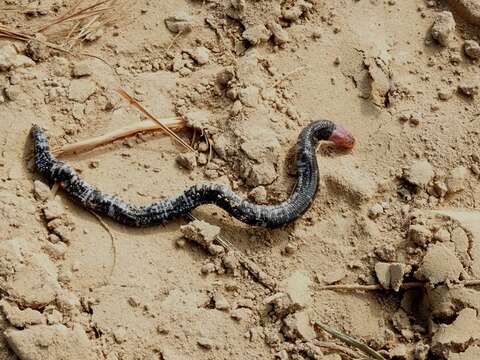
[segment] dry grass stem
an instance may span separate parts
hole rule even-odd
[[[316,331],[322,330],[328,333],[334,337],[340,340],[348,345],[358,349],[367,355],[376,360],[386,360],[382,355],[367,345],[352,337],[317,321],[314,324],[314,326]]]
[[[92,211],[89,211],[97,220],[99,223],[106,231],[108,233],[111,240],[111,244],[113,255],[113,260],[112,265],[109,276],[111,278],[115,269],[117,261],[117,251],[116,246],[115,237],[110,229],[100,216]]]
[[[119,129],[100,136],[87,139],[71,144],[66,145],[52,149],[52,153],[56,156],[61,156],[69,154],[75,154],[92,150],[103,145],[109,144],[117,140],[122,139],[140,133],[155,131],[161,129],[160,125],[156,122],[152,120],[145,120]],[[171,117],[159,120],[162,124],[170,129],[177,131],[182,129],[185,127],[185,123],[180,119]]]
[[[315,340],[313,340],[313,343],[317,346],[321,348],[324,348],[332,350],[337,352],[341,352],[349,356],[354,359],[358,358],[358,354],[355,352],[346,347],[330,342]]]
[[[109,0],[96,1],[95,3],[81,7],[79,7],[87,1],[80,0],[64,14],[45,24],[36,29],[29,31],[19,31],[0,24],[0,37],[27,42],[30,41],[36,41],[48,47],[71,55],[79,55],[93,57],[102,61],[111,67],[106,61],[99,57],[94,55],[82,52],[77,54],[73,54],[69,51],[81,40],[95,40],[97,34],[102,28],[113,25],[121,20],[126,13],[125,8],[127,1]],[[40,40],[37,35],[41,33],[44,34],[48,40]],[[15,10],[23,12],[28,11],[21,7],[17,6]],[[52,32],[48,33],[46,32],[52,28]],[[15,11],[11,7],[9,11]]]
[[[0,24],[0,38],[4,38],[26,42],[32,41],[36,41],[50,48],[67,54],[73,56],[78,55],[90,57],[98,59],[104,63],[111,68],[113,72],[115,72],[113,68],[107,61],[100,57],[95,55],[84,52],[80,52],[75,54],[61,46],[55,44],[48,41],[44,41],[35,37],[34,35],[23,32],[16,31],[9,28],[5,26]]]
[[[319,290],[324,290],[347,291],[373,291],[386,290],[382,286],[378,284],[372,285],[348,284],[340,284],[336,285],[329,285],[320,287]],[[429,284],[426,282],[410,282],[408,283],[403,283],[400,287],[401,290],[405,290],[417,288],[422,288]],[[472,286],[480,286],[480,280],[476,279],[462,281],[460,284],[467,287]]]
[[[102,28],[110,26],[118,22],[124,17],[126,2],[121,3],[117,0],[107,0],[97,1],[84,6],[85,0],[80,0],[66,12],[55,19],[39,27],[36,31],[56,40],[63,40],[65,48],[72,49],[79,41],[95,39],[96,35]],[[55,29],[49,34],[46,32],[51,29]]]
[[[131,105],[141,112],[149,118],[157,123],[164,132],[169,135],[179,143],[187,149],[195,153],[195,150],[187,143],[171,130],[149,112],[126,92],[126,91],[122,89],[117,90],[118,94],[128,101],[130,105]]]
[[[275,87],[276,87],[291,76],[302,71],[307,67],[305,66],[300,66],[285,74],[275,81],[272,86]]]

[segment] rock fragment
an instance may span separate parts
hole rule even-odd
[[[313,328],[310,324],[310,319],[306,311],[300,311],[289,315],[283,319],[283,326],[282,331],[286,337],[294,341],[298,339],[305,341],[311,340],[315,338],[316,334]]]
[[[217,254],[222,251],[223,248],[213,243],[215,239],[220,233],[220,227],[213,225],[201,220],[194,220],[187,224],[180,227],[182,234],[185,238],[189,240],[197,243],[201,246],[209,250],[213,254]]]
[[[461,191],[465,189],[465,180],[468,174],[468,170],[467,168],[463,166],[459,166],[459,167],[454,168],[450,173],[447,178],[446,181],[447,188],[449,193],[456,193]]]
[[[444,46],[448,46],[454,32],[456,25],[454,18],[451,12],[447,11],[442,11],[437,15],[435,19],[431,30],[431,34],[433,39],[437,40],[440,45]]]
[[[257,45],[268,40],[271,35],[271,32],[262,24],[258,24],[249,27],[242,33],[242,37],[253,45]]]
[[[186,113],[184,117],[188,127],[199,129],[208,129],[210,125],[209,126],[210,118],[210,113],[206,111],[200,110],[198,111],[193,111]]]
[[[378,204],[374,204],[370,209],[369,207],[368,214],[369,218],[370,218],[373,220],[378,218],[384,211],[384,209],[382,205],[377,203]]]
[[[399,263],[391,263],[377,262],[375,268],[376,276],[383,288],[388,289],[392,289],[398,292],[403,282],[403,277],[405,273],[406,265]]]
[[[423,225],[415,224],[416,225],[412,225],[409,227],[408,236],[409,240],[413,241],[416,244],[422,246],[426,246],[432,239],[432,233],[428,228]]]
[[[51,193],[50,188],[43,182],[35,179],[34,184],[34,191],[35,197],[39,200],[44,201],[46,200],[50,197]]]
[[[7,341],[10,347],[21,360],[36,360],[57,359],[74,360],[78,359],[93,360],[95,357],[92,350],[93,346],[90,342],[84,330],[79,324],[70,329],[61,324],[51,325],[36,325],[24,330],[11,329],[7,329],[4,334]]]
[[[212,349],[215,345],[214,341],[212,339],[205,337],[199,337],[197,340],[198,345],[208,350]]]
[[[47,254],[49,254],[52,258],[57,259],[63,259],[68,249],[67,245],[63,242],[51,243],[49,242],[43,246],[43,248]]]
[[[475,97],[479,92],[479,85],[476,81],[468,80],[464,80],[466,81],[462,81],[458,86],[458,89],[460,93],[468,97]]]
[[[265,204],[267,201],[267,192],[265,187],[263,186],[258,186],[250,191],[249,196],[252,199],[257,203],[260,204]]]
[[[238,308],[236,309],[231,311],[231,318],[238,321],[243,321],[247,320],[252,316],[252,312],[250,309],[246,308]]]
[[[0,47],[0,71],[7,71],[16,68],[25,67],[29,67],[35,65],[35,62],[31,59],[23,55],[17,53],[16,49],[12,44],[8,44]]]
[[[245,106],[254,108],[258,105],[259,99],[259,89],[255,86],[248,86],[248,87],[240,89],[238,93],[239,99],[241,103]]]
[[[442,325],[438,331],[434,335],[432,339],[432,348],[434,352],[438,354],[453,346],[457,348],[466,348],[470,342],[476,341],[480,341],[480,320],[477,316],[477,312],[473,309],[468,308],[461,310],[458,314],[458,316],[452,324],[448,325]]]
[[[460,276],[463,271],[463,267],[459,259],[456,257],[454,249],[449,244],[441,243],[436,243],[434,244],[430,244],[424,257],[421,265],[415,274],[416,277],[421,280],[427,280],[433,285],[450,281],[458,281]]]
[[[344,269],[336,269],[326,273],[323,278],[323,281],[328,285],[330,285],[336,283],[340,281],[347,276],[347,275]]]
[[[267,161],[262,164],[257,164],[253,165],[247,179],[247,184],[252,186],[269,185],[273,183],[278,176],[275,167],[272,162]]]
[[[41,324],[45,322],[45,318],[39,311],[28,308],[21,310],[14,304],[13,305],[9,303],[5,300],[0,300],[0,307],[3,313],[11,325],[18,328],[23,328],[27,326]]]
[[[310,3],[306,1],[300,0],[301,1],[296,1],[295,5],[289,8],[286,8],[282,10],[282,15],[285,20],[293,22],[297,21],[304,13],[313,7],[314,6]]]
[[[279,285],[279,289],[285,293],[288,297],[290,301],[291,305],[291,309],[295,311],[304,309],[310,305],[312,301],[311,292],[310,288],[312,284],[309,276],[307,272],[301,271],[296,271],[287,278],[282,281]]]
[[[185,32],[191,32],[193,25],[193,18],[188,14],[184,12],[179,12],[174,15],[170,16],[165,19],[165,24],[168,29],[169,30],[174,33]]]
[[[96,90],[96,86],[95,82],[89,79],[85,79],[76,79],[71,82],[69,90],[69,99],[82,103],[86,101],[90,96],[94,94]]]
[[[473,40],[466,40],[464,44],[464,51],[466,55],[470,58],[474,60],[480,58],[480,45],[477,41]]]
[[[480,25],[480,5],[477,0],[449,0],[449,3],[458,13],[461,16],[469,22],[476,25]]]
[[[219,310],[228,310],[230,307],[230,303],[229,305],[228,301],[223,294],[217,293],[214,297],[213,299],[215,304],[215,308]]]
[[[117,344],[121,344],[128,340],[128,335],[126,329],[122,327],[116,327],[112,332],[113,337],[115,341]]]
[[[182,167],[188,170],[192,170],[197,166],[197,162],[195,153],[191,152],[187,152],[189,153],[183,153],[179,154],[176,158],[176,162]]]
[[[45,217],[48,221],[64,216],[66,214],[65,209],[61,203],[57,200],[56,199],[52,199],[47,201],[45,208],[43,210]]]
[[[205,47],[201,46],[194,49],[194,50],[190,52],[191,57],[200,65],[208,64],[209,60],[210,50]]]
[[[453,90],[449,88],[445,89],[442,89],[438,91],[438,95],[437,93],[439,99],[445,101],[449,100],[453,95]]]
[[[455,315],[456,313],[465,308],[472,308],[479,312],[480,312],[480,299],[478,296],[478,291],[470,288],[462,287],[458,287],[450,288],[446,285],[438,285],[435,289],[431,290],[428,297],[431,310],[433,316],[439,318],[449,318]]]
[[[41,34],[42,33],[37,32],[35,36],[37,41],[28,41],[26,49],[26,54],[35,61],[45,60],[49,58],[51,53],[50,48],[45,44],[48,40],[45,35]]]
[[[92,69],[88,60],[83,60],[74,64],[73,69],[73,76],[77,77],[81,77],[88,76],[92,75]]]
[[[377,191],[377,185],[373,179],[367,174],[352,168],[351,167],[337,167],[334,171],[327,170],[324,176],[325,181],[328,187],[331,188],[331,191],[346,198],[346,200],[356,205],[358,205],[371,199]]]
[[[288,42],[289,42],[289,35],[288,33],[279,23],[275,22],[270,22],[268,25],[268,29],[270,30],[273,35],[273,39],[275,44],[280,45],[282,45]]]

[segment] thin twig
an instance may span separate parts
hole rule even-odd
[[[54,21],[44,25],[39,28],[36,32],[42,32],[49,28],[49,27],[75,19],[89,11],[111,1],[112,0],[106,0],[98,2],[92,5],[85,8],[79,10],[75,12],[74,10],[83,2],[83,0],[75,4],[73,8],[69,10],[63,15],[58,18]],[[104,11],[110,9],[110,7],[103,10]]]
[[[58,182],[55,182],[50,190],[50,194],[49,198],[51,199],[54,199],[59,189],[60,185]]]
[[[169,51],[172,46],[173,46],[176,41],[184,32],[184,30],[179,31],[176,35],[175,35],[170,43],[165,50],[165,51]]]
[[[291,76],[305,69],[307,67],[305,66],[300,66],[285,74],[278,79],[273,83],[272,87],[276,87],[285,80]]]
[[[86,152],[103,145],[109,144],[117,140],[125,138],[139,133],[155,131],[156,130],[162,130],[159,124],[151,120],[145,120],[119,129],[100,136],[87,139],[71,144],[66,145],[52,149],[52,153],[56,156],[60,156],[75,153]],[[166,118],[160,120],[164,125],[172,129],[177,130],[181,129],[186,125],[183,121],[177,118]]]
[[[312,342],[317,346],[321,348],[323,348],[330,349],[335,351],[344,353],[349,356],[353,358],[357,358],[358,354],[348,348],[331,342],[321,341],[314,339]]]
[[[64,53],[73,56],[78,55],[90,57],[95,58],[101,61],[110,67],[110,68],[115,75],[114,67],[105,60],[99,56],[84,52],[80,52],[76,54],[58,45],[52,43],[48,41],[41,40],[30,34],[19,32],[8,28],[0,24],[0,38],[4,37],[5,38],[13,39],[22,41],[26,42],[31,41],[36,41],[50,48]]]
[[[117,261],[117,253],[115,237],[110,229],[100,216],[92,211],[89,211],[98,221],[102,227],[106,230],[110,237],[113,255],[113,261],[109,276],[111,278],[115,269]]]
[[[347,291],[373,291],[386,290],[382,286],[378,284],[372,285],[348,284],[340,284],[336,285],[329,285],[320,287],[319,290],[324,290]],[[423,288],[430,283],[426,282],[410,282],[408,283],[403,283],[400,287],[401,290],[405,290],[417,288]],[[469,286],[480,286],[480,279],[473,279],[471,280],[466,280],[458,284],[468,287]]]
[[[367,345],[352,337],[317,321],[315,321],[314,324],[315,330],[319,331],[319,329],[324,331],[328,333],[336,338],[349,345],[358,349],[364,353],[370,356],[376,360],[387,360],[383,356]]]
[[[117,89],[118,94],[128,101],[130,105],[131,105],[144,114],[152,120],[156,122],[160,125],[160,128],[168,134],[183,146],[194,153],[196,151],[187,143],[176,134],[150,113],[134,99],[123,89]]]
[[[209,164],[212,158],[213,154],[213,147],[208,135],[207,132],[204,132],[204,136],[208,147],[208,153],[207,164]]]

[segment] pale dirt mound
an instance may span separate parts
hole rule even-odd
[[[352,352],[312,324],[316,320],[358,338],[389,359],[423,360],[430,359],[470,360],[480,357],[480,212],[480,123],[479,116],[480,56],[479,8],[473,0],[428,1],[238,0],[211,1],[176,0],[172,1],[132,1],[109,18],[90,14],[84,28],[74,22],[51,26],[33,42],[0,38],[0,328],[0,359],[283,359],[351,359]],[[189,127],[179,134],[198,151],[192,155],[162,134],[135,136],[84,154],[63,157],[89,182],[134,204],[149,204],[202,181],[220,182],[258,203],[274,203],[287,198],[295,184],[294,145],[300,129],[314,119],[327,118],[341,123],[353,133],[358,143],[353,152],[339,152],[328,145],[320,145],[321,189],[310,210],[295,223],[272,232],[243,225],[210,205],[195,212],[201,220],[187,225],[181,220],[151,229],[130,229],[105,220],[106,228],[98,219],[69,201],[32,171],[30,129],[34,122],[45,128],[54,146],[94,137],[146,119],[114,91],[121,87],[158,118],[182,117]],[[0,5],[0,33],[36,30],[69,12],[76,1],[1,0]],[[376,291],[325,289],[324,285],[364,285]],[[45,40],[73,46],[70,54],[45,46]]]

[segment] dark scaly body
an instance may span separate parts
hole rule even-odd
[[[250,202],[233,193],[229,187],[219,184],[207,184],[195,185],[184,192],[172,198],[143,207],[137,207],[98,190],[86,182],[70,167],[57,159],[50,153],[47,139],[43,130],[34,124],[32,131],[35,165],[41,174],[52,181],[59,182],[64,190],[72,199],[86,208],[109,217],[118,222],[129,226],[142,227],[165,223],[170,220],[186,215],[192,210],[202,205],[209,204],[215,204],[237,219],[247,224],[273,228],[289,223],[303,214],[310,206],[318,189],[319,177],[319,171],[316,158],[316,147],[319,141],[331,139],[333,133],[336,128],[335,124],[327,120],[320,120],[312,123],[303,129],[298,139],[297,146],[297,158],[298,178],[295,190],[287,200],[277,205],[259,205]]]

